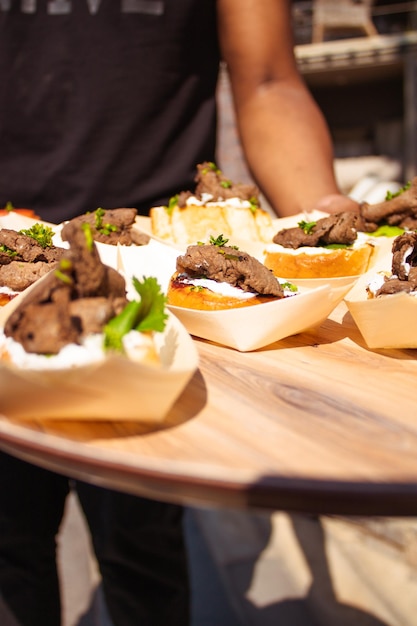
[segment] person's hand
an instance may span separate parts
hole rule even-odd
[[[317,210],[333,214],[348,211],[359,212],[359,203],[345,195],[335,193],[337,194],[331,194],[323,197],[313,206],[313,210]]]

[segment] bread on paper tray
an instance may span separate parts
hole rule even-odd
[[[413,231],[407,231],[393,240],[391,253],[369,272],[360,279],[345,299],[350,312],[362,335],[368,347],[373,349],[390,348],[417,348],[417,233]]]
[[[273,235],[272,219],[269,213],[261,208],[258,188],[251,184],[237,184],[230,181],[214,163],[206,162],[197,166],[196,187],[194,191],[182,191],[171,199],[168,206],[151,207],[149,214],[151,222],[152,233],[161,240],[184,246],[200,241],[208,241],[210,237],[217,237],[220,232],[227,238],[233,237],[233,240],[245,240],[257,242],[268,242]]]
[[[197,366],[196,351],[187,332],[165,307],[165,297],[154,277],[134,278],[137,299],[127,300],[125,280],[120,273],[102,262],[88,226],[83,228],[74,223],[64,233],[69,245],[56,268],[2,309],[0,321],[3,327],[0,339],[0,411],[7,415],[26,418],[37,417],[49,418],[134,419],[149,421],[162,419],[186,384]]]
[[[369,267],[374,250],[374,243],[367,234],[358,231],[360,216],[352,212],[344,212],[337,214],[324,216],[316,220],[299,220],[295,226],[278,230],[273,237],[271,243],[265,247],[265,265],[274,272],[276,276],[293,279],[310,279],[358,276],[366,272]]]
[[[272,302],[296,293],[297,289],[293,286],[286,291],[284,287],[261,262],[236,246],[230,246],[224,236],[220,236],[206,244],[202,243],[188,246],[184,254],[177,257],[176,270],[171,279],[167,291],[167,301],[169,305],[184,307],[192,309],[213,311],[252,306]]]

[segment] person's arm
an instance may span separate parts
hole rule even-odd
[[[333,166],[333,146],[327,125],[322,114],[304,83],[297,69],[293,49],[294,45],[291,21],[290,4],[288,0],[217,0],[220,42],[223,60],[227,63],[235,105],[237,123],[246,159],[255,181],[277,214],[282,216],[316,208],[330,212],[352,209],[358,205],[341,194],[336,183]]]

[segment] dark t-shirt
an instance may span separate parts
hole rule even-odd
[[[56,223],[99,207],[135,206],[145,215],[153,204],[165,203],[169,197],[179,191],[192,188],[197,164],[205,160],[214,160],[216,124],[215,90],[219,61],[216,27],[216,0],[0,0],[0,207],[7,202],[34,209],[42,218]]]

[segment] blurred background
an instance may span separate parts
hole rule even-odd
[[[335,170],[341,190],[360,200],[379,201],[383,189],[400,187],[417,174],[417,113],[416,109],[417,75],[417,2],[394,0],[293,0],[292,6],[295,52],[300,70],[314,97],[324,113],[330,127],[335,149]],[[219,85],[220,110],[219,149],[218,161],[231,178],[239,180],[249,177],[235,133],[233,115],[230,107],[227,74],[225,67]]]

